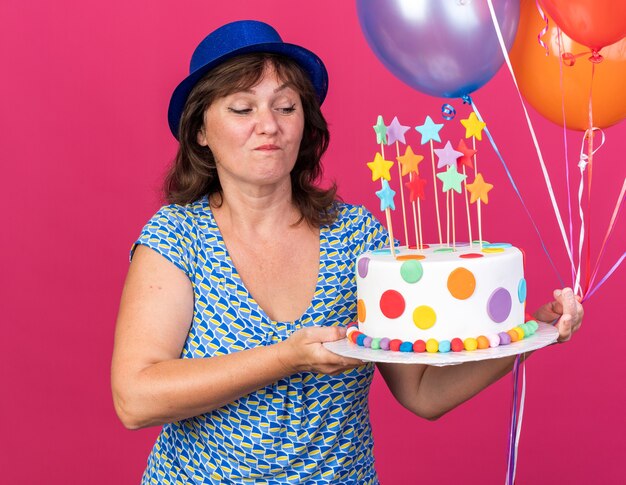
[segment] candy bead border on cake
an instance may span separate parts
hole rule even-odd
[[[476,350],[486,350],[504,345],[509,345],[535,334],[538,328],[538,323],[534,320],[529,320],[524,323],[514,327],[506,332],[487,336],[481,335],[474,338],[470,337],[463,339],[455,338],[449,341],[445,340],[439,341],[431,338],[425,342],[420,339],[412,342],[386,338],[372,338],[358,330],[358,322],[351,322],[347,327],[346,337],[351,342],[361,347],[384,351],[421,353],[425,352],[434,353],[441,353],[467,351],[472,352]],[[376,346],[370,344],[375,340],[377,341]]]

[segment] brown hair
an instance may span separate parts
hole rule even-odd
[[[281,55],[266,53],[254,53],[239,56],[225,62],[212,70],[194,86],[186,102],[179,125],[179,148],[165,181],[164,190],[167,202],[184,205],[190,203],[204,196],[218,194],[220,206],[222,191],[213,155],[208,147],[198,144],[197,135],[202,128],[204,113],[215,99],[253,87],[261,78],[268,64],[274,68],[279,78],[290,84],[300,94],[304,115],[304,131],[296,162],[291,174],[292,194],[293,202],[301,214],[301,218],[314,227],[334,222],[337,216],[335,206],[336,184],[325,190],[315,185],[322,174],[321,159],[329,144],[329,133],[326,121],[321,112],[315,91],[307,75],[294,60]]]

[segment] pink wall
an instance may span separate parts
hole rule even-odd
[[[286,0],[224,2],[224,7],[214,1],[62,2],[4,0],[0,5],[1,126],[5,213],[0,247],[3,258],[0,280],[2,336],[0,346],[3,392],[0,401],[0,482],[14,484],[137,484],[158,429],[127,432],[117,420],[110,399],[109,370],[115,320],[130,244],[159,205],[159,183],[176,147],[165,122],[170,90],[183,77],[191,50],[207,31],[227,21],[248,17],[274,23],[285,39],[308,46],[326,61],[332,85],[324,109],[332,129],[332,144],[325,161],[327,178],[337,180],[345,200],[365,204],[379,215],[366,164],[377,150],[371,127],[380,113],[388,123],[395,114],[405,124],[420,125],[427,113],[437,119],[442,100],[421,95],[392,78],[369,50],[359,28],[353,1],[294,2]],[[519,459],[518,483],[618,484],[625,449],[626,421],[623,417],[625,361],[622,348],[624,268],[587,304],[585,326],[572,343],[537,352],[527,364],[528,388]],[[409,415],[395,403],[380,380],[375,381],[371,402],[378,470],[383,483],[500,483],[505,477],[505,449],[511,391],[511,378],[506,378],[434,424]],[[562,273],[567,274],[566,258],[522,112],[508,73],[503,71],[474,97],[506,159]],[[490,147],[483,142],[480,154],[481,168],[496,186],[484,215],[485,238],[512,242],[526,249],[530,307],[547,300],[557,283],[530,224]],[[596,255],[624,174],[623,151],[626,124],[606,130],[608,140],[596,158],[592,212],[592,252]],[[563,141],[561,130],[531,112],[560,203],[564,206]],[[624,247],[624,215],[604,261],[605,272]],[[578,150],[580,133],[568,132],[571,152]],[[467,107],[453,99],[459,117],[467,117]],[[456,143],[462,131],[448,127],[451,139]],[[408,140],[418,149],[416,132]]]

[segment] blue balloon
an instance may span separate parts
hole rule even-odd
[[[413,88],[432,96],[454,98],[470,94],[488,82],[497,72],[504,60],[486,0],[357,0],[357,10],[361,27],[372,50],[392,74]],[[516,35],[520,12],[519,0],[494,0],[494,7],[507,49],[511,48]]]

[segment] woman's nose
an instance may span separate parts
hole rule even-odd
[[[273,110],[269,108],[263,108],[258,111],[257,116],[257,132],[261,134],[271,134],[275,133],[278,129],[278,123],[276,118],[277,114]]]

